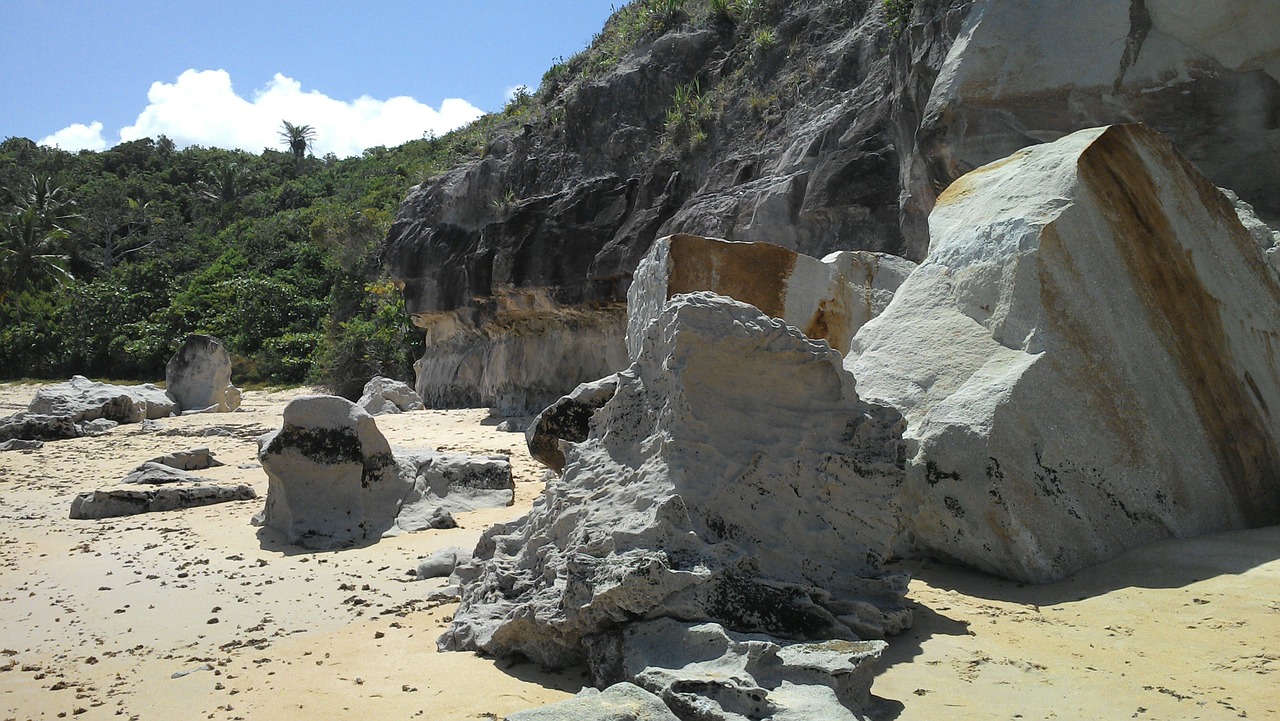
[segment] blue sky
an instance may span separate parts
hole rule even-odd
[[[370,145],[395,144],[431,132],[442,133],[474,118],[480,112],[500,109],[514,86],[536,86],[549,65],[584,48],[620,0],[399,0],[362,3],[327,0],[108,1],[64,0],[0,0],[0,138],[22,136],[72,149],[110,147],[123,140],[164,133],[179,143],[241,147],[254,152],[274,144],[281,119],[317,128],[316,152],[351,155]]]

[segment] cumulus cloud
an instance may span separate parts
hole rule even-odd
[[[69,151],[89,150],[100,151],[106,149],[107,143],[102,134],[103,126],[101,122],[96,121],[87,126],[80,123],[76,123],[40,140],[39,144],[58,148]]]
[[[380,145],[392,146],[427,135],[441,135],[479,117],[483,112],[462,99],[445,99],[438,110],[405,95],[382,100],[364,96],[351,101],[336,100],[316,91],[304,91],[299,81],[277,73],[270,82],[247,98],[238,95],[226,70],[184,71],[174,83],[154,82],[148,93],[149,103],[133,124],[119,131],[121,142],[165,134],[180,146],[198,145],[259,151],[268,147],[281,148],[279,133],[283,119],[297,125],[310,125],[317,131],[312,150],[318,155],[333,153],[341,157],[358,154],[367,148]],[[88,128],[76,124],[41,141],[79,138],[96,127],[103,148],[100,122]]]

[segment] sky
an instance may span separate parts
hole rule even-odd
[[[375,0],[368,2],[321,0],[0,0],[0,138],[21,137],[70,150],[104,150],[124,141],[165,134],[181,147],[197,145],[260,151],[266,147],[282,148],[279,133],[283,120],[317,130],[312,152],[346,157],[378,145],[391,146],[429,134],[441,135],[503,105],[519,85],[535,89],[549,66],[584,49],[620,0]]]

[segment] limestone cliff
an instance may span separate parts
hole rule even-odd
[[[834,250],[873,250],[921,261],[928,250],[928,215],[942,190],[967,171],[1031,144],[1054,140],[1080,128],[1139,119],[1165,134],[1212,182],[1234,190],[1266,220],[1280,217],[1280,152],[1280,36],[1258,30],[1277,26],[1275,4],[1221,0],[1205,5],[1182,0],[1097,0],[1070,4],[1009,0],[913,0],[908,16],[889,17],[879,0],[760,0],[732,3],[729,15],[715,13],[704,0],[679,3],[638,0],[619,9],[589,49],[550,71],[523,111],[496,125],[481,157],[413,189],[388,237],[388,257],[414,320],[429,336],[416,388],[430,404],[486,403],[511,411],[530,410],[583,382],[617,371],[625,361],[622,304],[635,267],[656,239],[677,232],[778,244],[818,258]]]

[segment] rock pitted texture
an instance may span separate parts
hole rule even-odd
[[[1047,582],[1151,540],[1280,522],[1280,285],[1231,204],[1158,134],[1139,124],[1080,131],[1053,143],[1028,149],[962,177],[941,196],[930,221],[933,236],[929,258],[904,283],[885,312],[861,330],[847,363],[864,398],[899,409],[908,421],[907,437],[916,444],[902,492],[902,511],[919,547],[1013,579]]]
[[[580,384],[571,392],[546,408],[535,418],[526,431],[526,442],[531,456],[557,473],[563,472],[566,458],[561,448],[562,441],[575,443],[585,441],[589,433],[591,417],[615,394],[618,380],[616,374],[592,382]]]
[[[636,23],[615,21],[602,32],[596,48],[570,61],[544,84],[527,110],[497,119],[491,140],[475,160],[412,190],[389,236],[389,259],[416,322],[430,332],[417,386],[428,405],[500,405],[530,389],[549,397],[525,405],[533,413],[581,383],[620,370],[627,359],[585,361],[587,348],[618,334],[597,311],[624,298],[637,265],[658,238],[677,232],[774,243],[817,258],[838,250],[883,251],[919,262],[929,250],[928,216],[939,193],[963,173],[1029,145],[1056,139],[1081,128],[1140,120],[1161,131],[1216,184],[1235,189],[1269,222],[1280,218],[1280,150],[1274,122],[1280,110],[1275,3],[1250,0],[1099,0],[1082,4],[1025,0],[912,0],[909,17],[890,27],[883,2],[754,2],[751,16],[731,22],[676,14],[621,42],[618,33]],[[504,365],[502,348],[515,345],[526,359],[553,355],[567,343],[557,320],[571,317],[598,335],[565,357],[584,367],[584,374],[527,373],[523,364]],[[668,129],[667,114],[680,88],[696,88],[713,111],[695,121],[701,140],[692,143]],[[511,327],[501,306],[522,306],[531,295],[552,301],[541,321]],[[764,48],[756,40],[764,29],[776,42]]]
[[[420,396],[406,384],[400,381],[375,375],[365,386],[361,397],[356,404],[372,415],[395,413],[424,409],[425,407]]]
[[[231,357],[219,340],[208,336],[192,335],[187,337],[166,365],[166,390],[183,412],[196,411],[229,412],[239,407],[242,393],[230,383],[232,368]]]
[[[404,531],[457,527],[452,513],[512,504],[515,487],[507,457],[475,457],[424,450],[394,453],[370,414],[351,402],[337,396],[303,396],[286,405],[281,429],[259,438],[259,459],[270,480],[266,503],[253,522],[280,531],[290,543],[313,549],[330,549],[375,542],[380,538]]]
[[[706,290],[744,302],[801,330],[808,338],[825,340],[842,355],[859,328],[885,308],[896,289],[916,265],[897,256],[861,251],[833,253],[820,260],[768,242],[734,242],[682,234],[660,239],[640,263],[628,294],[628,349],[633,358],[639,351],[644,331],[673,296]]]
[[[184,509],[240,500],[254,500],[257,496],[252,487],[246,484],[218,485],[202,483],[198,485],[180,486],[167,486],[151,490],[113,489],[81,493],[73,499],[70,512],[70,519],[95,519],[119,517],[145,513]]]
[[[507,716],[504,721],[680,721],[659,698],[631,683],[622,682],[600,691],[591,688],[585,689],[572,699],[556,704],[520,712]]]
[[[735,721],[746,719],[857,721],[857,713],[867,705],[878,659],[887,645],[881,640],[857,641],[784,642],[761,634],[736,634],[715,623],[690,624],[666,618],[627,626],[619,632],[589,638],[589,664],[598,686],[624,679],[658,696],[681,718],[702,721]]]
[[[678,296],[648,330],[637,362],[618,376],[617,392],[599,412],[587,441],[569,446],[564,476],[552,480],[525,519],[491,528],[478,544],[474,563],[455,572],[463,584],[462,603],[440,645],[447,649],[475,649],[498,655],[519,653],[551,667],[583,660],[582,638],[637,619],[673,616],[688,620],[715,620],[735,630],[763,632],[795,638],[860,638],[894,633],[909,624],[910,614],[902,602],[907,578],[878,572],[897,531],[892,499],[901,480],[901,415],[860,401],[837,352],[747,305],[713,294]]]

